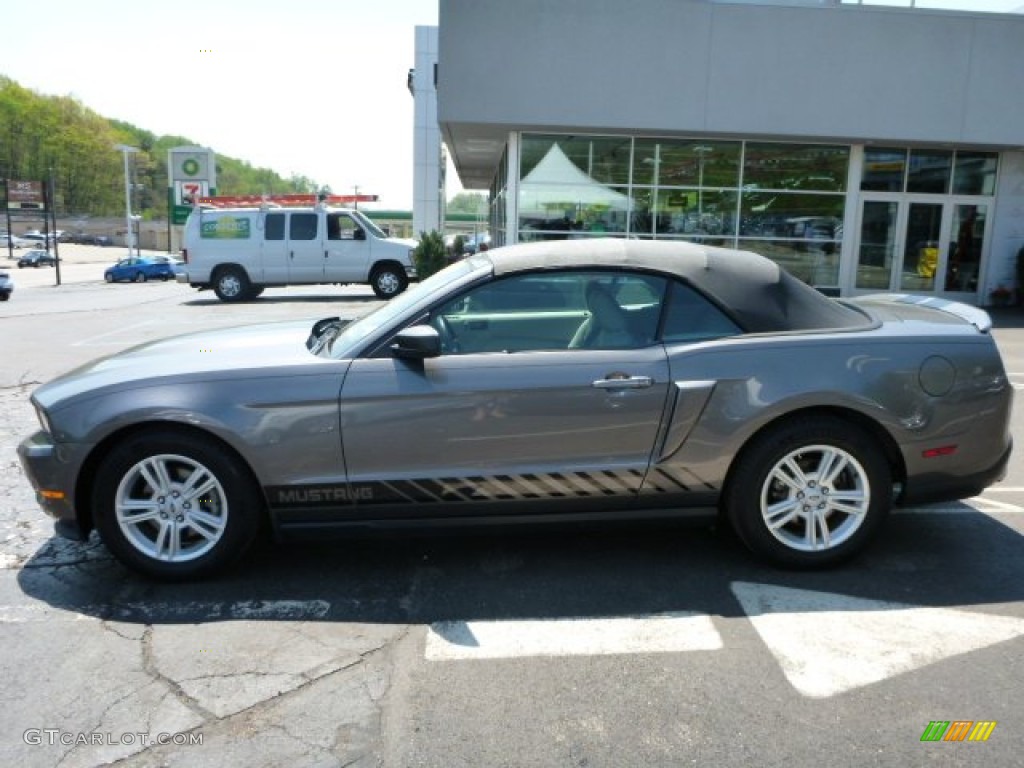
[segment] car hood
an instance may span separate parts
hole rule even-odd
[[[317,371],[324,365],[337,365],[337,362],[315,356],[305,347],[311,324],[305,320],[198,332],[147,343],[84,365],[38,388],[32,397],[46,409],[71,399],[106,392],[125,390],[176,379],[194,382],[230,378],[245,370],[251,375],[301,375],[303,366]]]

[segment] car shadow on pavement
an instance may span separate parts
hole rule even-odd
[[[863,556],[840,568],[810,572],[788,571],[765,566],[752,559],[730,531],[706,524],[660,524],[640,527],[548,527],[543,530],[348,537],[282,545],[263,544],[225,575],[204,582],[168,585],[148,581],[125,570],[94,541],[78,548],[93,547],[93,555],[56,566],[44,547],[19,572],[18,583],[25,594],[60,610],[126,623],[171,624],[247,619],[392,624],[427,624],[444,621],[611,617],[687,612],[727,617],[745,615],[731,588],[737,582],[819,592],[896,604],[944,607],[1014,603],[1024,600],[1024,539],[1018,531],[965,504],[890,517],[880,537]]]
[[[349,304],[369,304],[378,303],[382,301],[372,296],[339,295],[286,295],[270,296],[264,295],[252,300],[231,302],[231,306],[269,304],[336,304],[340,303]],[[221,306],[225,303],[212,296],[208,298],[199,298],[183,302],[182,306]]]

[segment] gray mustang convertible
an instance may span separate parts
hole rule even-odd
[[[880,530],[892,505],[967,498],[1003,475],[1012,446],[1008,426],[1012,394],[985,312],[964,304],[892,294],[843,301],[827,298],[756,254],[680,243],[572,239],[500,248],[456,263],[356,321],[274,324],[198,333],[144,345],[87,365],[37,389],[32,397],[43,428],[20,444],[19,454],[41,504],[63,535],[81,539],[94,528],[119,560],[152,578],[183,579],[208,575],[242,555],[263,525],[279,535],[346,529],[644,519],[720,512],[755,554],[786,567],[821,567],[838,563],[861,551]]]

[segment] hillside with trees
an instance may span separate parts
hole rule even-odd
[[[134,209],[146,219],[162,219],[167,217],[167,150],[173,147],[196,144],[193,140],[179,136],[160,136],[127,123],[102,117],[71,97],[43,95],[23,87],[0,74],[0,179],[25,180],[53,179],[56,214],[103,216],[124,213],[124,168],[122,154],[114,149],[115,144],[127,144],[141,149],[134,157]],[[217,154],[218,194],[308,193],[321,188],[314,180],[302,176],[282,177],[270,169],[253,167],[247,162]]]

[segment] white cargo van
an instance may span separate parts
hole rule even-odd
[[[222,301],[238,301],[256,298],[266,287],[304,284],[355,283],[369,284],[379,298],[388,299],[404,291],[415,272],[412,256],[416,241],[390,238],[359,210],[318,205],[293,208],[264,205],[253,207],[214,208],[197,206],[186,220],[182,252],[184,265],[176,280],[200,289],[212,288]]]

